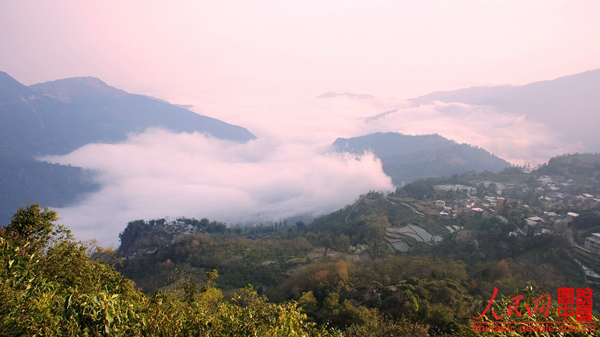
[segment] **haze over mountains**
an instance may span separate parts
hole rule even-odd
[[[504,111],[521,114],[530,119],[540,122],[554,130],[560,132],[560,140],[566,143],[579,145],[581,151],[590,152],[600,151],[600,134],[598,130],[600,123],[600,69],[563,77],[550,81],[542,81],[520,86],[474,87],[444,92],[436,92],[409,100],[417,105],[430,104],[436,101],[448,103],[455,102],[484,106],[491,106]]]
[[[379,111],[363,119],[363,128],[367,133],[382,132],[400,132],[406,134],[438,134],[446,138],[480,147],[514,164],[522,165],[528,163],[534,166],[544,163],[551,157],[565,153],[584,152],[592,152],[600,150],[600,136],[596,131],[600,121],[600,70],[592,70],[584,73],[566,76],[550,81],[543,81],[519,86],[476,87],[444,92],[436,92],[393,105],[393,100],[373,100],[374,105]],[[382,107],[381,102],[391,103]],[[365,104],[368,100],[362,98],[361,102]]]
[[[38,202],[45,206],[58,207],[67,224],[105,242],[113,242],[122,224],[137,218],[147,219],[168,216],[208,217],[231,223],[252,223],[279,220],[300,215],[313,216],[333,210],[353,201],[355,197],[369,190],[387,190],[421,178],[487,170],[496,172],[510,164],[502,158],[521,164],[523,158],[539,163],[554,155],[590,146],[597,137],[593,132],[598,100],[592,93],[600,72],[594,71],[547,82],[520,87],[474,88],[456,92],[436,93],[411,100],[409,104],[380,100],[370,95],[326,93],[317,98],[321,110],[309,111],[316,106],[285,106],[285,113],[296,112],[301,129],[279,126],[279,133],[294,132],[294,137],[274,139],[264,135],[257,138],[245,128],[229,124],[150,97],[132,94],[110,86],[96,78],[80,77],[24,86],[5,73],[0,73],[0,172],[1,220],[5,223],[14,209],[29,202]],[[542,101],[547,99],[560,100],[565,110],[571,100],[579,100],[567,115],[577,122],[592,116],[589,123],[569,124],[576,131],[564,132],[555,117],[568,124],[564,116]],[[335,113],[324,116],[339,103],[339,111],[349,108],[347,116]],[[324,117],[316,121],[302,119],[305,113]],[[271,122],[254,117],[254,126]],[[34,161],[33,156],[61,165]],[[523,90],[538,93],[533,95],[520,94]],[[107,222],[114,225],[101,229]]]

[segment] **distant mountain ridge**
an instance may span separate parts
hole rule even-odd
[[[29,155],[52,154],[64,154],[86,144],[97,142],[112,143],[125,140],[129,133],[142,132],[149,127],[163,127],[175,132],[199,132],[206,133],[218,138],[244,142],[256,138],[247,129],[226,123],[210,117],[199,115],[188,110],[150,97],[132,94],[110,86],[96,78],[88,77],[72,78],[36,84],[28,87],[21,84],[5,73],[0,73],[0,147],[4,152],[8,151]]]
[[[597,180],[600,176],[600,153],[576,153],[574,154],[567,154],[551,158],[548,162],[542,165],[532,172],[542,175],[561,175],[566,177],[583,176]]]
[[[464,103],[468,104],[493,106],[502,110],[524,115],[562,133],[564,142],[583,145],[588,152],[600,151],[600,133],[596,130],[600,124],[600,69],[573,75],[561,77],[551,81],[542,81],[520,86],[475,87],[443,92],[436,92],[409,100],[418,105],[431,103],[435,101]]]
[[[376,133],[358,137],[336,139],[332,146],[338,151],[359,154],[369,151],[376,155],[381,160],[384,172],[391,177],[394,184],[399,186],[424,178],[460,174],[470,171],[483,171],[500,172],[503,168],[510,167],[510,163],[489,153],[483,149],[465,144],[461,144],[438,135],[407,135],[389,132],[391,133]]]
[[[218,138],[241,142],[257,138],[246,129],[209,117],[201,115],[158,99],[129,93],[113,87],[94,77],[81,77],[58,80],[27,86],[20,83],[5,72],[0,72],[0,225],[6,224],[17,207],[36,202],[46,206],[58,207],[67,205],[78,196],[95,190],[99,187],[89,179],[92,174],[79,168],[36,162],[33,157],[50,154],[66,154],[88,143],[115,143],[125,140],[130,133],[142,132],[149,127],[161,127],[176,132],[202,132]]]

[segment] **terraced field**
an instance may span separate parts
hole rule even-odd
[[[378,212],[385,212],[390,222],[386,229],[384,241],[391,247],[400,252],[407,252],[412,247],[418,244],[426,244],[431,245],[436,243],[442,241],[444,237],[463,228],[452,221],[441,219],[436,215],[440,212],[434,206],[414,200],[401,199],[392,197],[388,197],[384,199],[388,204],[379,204]]]

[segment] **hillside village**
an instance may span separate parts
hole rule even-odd
[[[512,220],[515,226],[507,235],[516,239],[526,239],[531,237],[547,235],[567,240],[572,248],[570,256],[582,267],[587,282],[596,286],[600,285],[600,233],[594,232],[600,230],[597,211],[600,207],[600,202],[597,175],[597,154],[594,163],[588,163],[591,168],[586,175],[575,175],[564,172],[560,174],[535,174],[540,172],[549,171],[546,166],[534,172],[523,182],[472,181],[472,186],[458,185],[435,185],[434,188],[447,192],[456,191],[451,198],[430,202],[438,208],[440,217],[455,219],[472,217],[484,219],[495,219],[504,224],[509,224],[508,215],[517,213],[521,216]],[[589,159],[588,155],[570,157],[579,165],[583,163],[580,158]],[[593,266],[591,269],[581,261]],[[581,214],[587,215],[582,219]],[[570,158],[566,155],[563,159]]]
[[[434,205],[440,208],[439,216],[443,218],[456,218],[467,215],[476,217],[487,218],[495,217],[507,224],[508,219],[501,214],[503,207],[521,207],[526,209],[532,208],[517,195],[533,194],[538,202],[539,209],[535,209],[524,214],[532,214],[541,209],[542,213],[523,218],[525,227],[509,233],[509,236],[551,234],[555,231],[563,232],[571,221],[580,215],[573,211],[563,212],[567,210],[588,210],[598,207],[600,199],[589,193],[576,193],[587,186],[578,186],[573,180],[557,184],[551,176],[541,176],[537,182],[542,185],[535,188],[527,184],[499,183],[487,181],[477,182],[475,188],[462,185],[438,185],[434,187],[445,191],[456,189],[463,194],[448,200],[436,200]],[[506,197],[509,193],[512,197]]]

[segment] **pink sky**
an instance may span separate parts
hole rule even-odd
[[[174,103],[194,105],[194,111],[246,127],[259,136],[312,137],[323,143],[330,143],[338,136],[348,137],[362,134],[353,119],[377,114],[403,105],[402,100],[433,92],[477,85],[525,84],[600,68],[600,45],[597,41],[600,30],[600,1],[532,1],[510,0],[496,1],[466,0],[408,1],[88,1],[0,1],[0,68],[25,84],[78,76],[95,76],[114,86],[130,92],[158,97]],[[375,95],[379,103],[349,107],[313,102],[315,97],[328,91]],[[504,157],[520,162],[523,158],[511,154]],[[420,132],[443,132],[430,127]],[[473,140],[472,144],[484,146],[488,143]]]
[[[114,86],[133,92],[152,95],[169,100],[209,97],[236,94],[267,94],[292,93],[314,96],[327,91],[369,93],[381,98],[408,98],[438,90],[446,90],[475,85],[524,84],[533,81],[551,79],[600,67],[600,47],[598,43],[600,3],[596,1],[447,1],[226,1],[4,1],[0,2],[0,68],[26,84],[74,76],[97,76]]]

